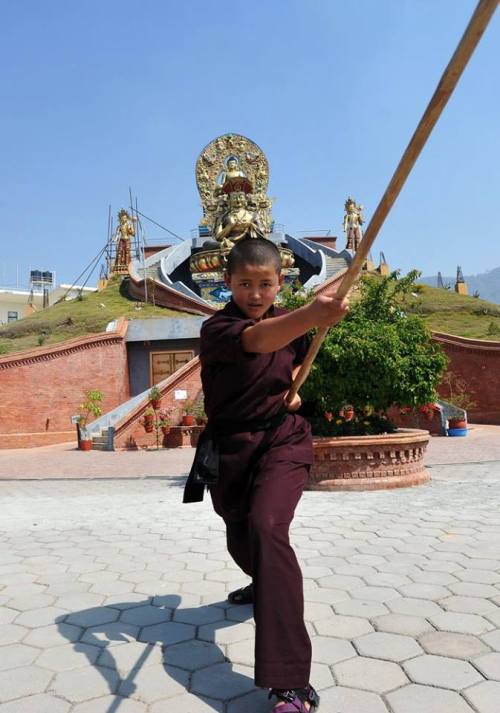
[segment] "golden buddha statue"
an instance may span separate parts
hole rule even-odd
[[[226,210],[217,218],[214,237],[224,247],[230,247],[237,241],[246,236],[255,237],[264,237],[264,233],[258,213],[253,211],[249,210],[247,197],[244,191],[235,191],[229,194],[228,204]]]

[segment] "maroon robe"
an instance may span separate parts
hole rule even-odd
[[[266,430],[249,430],[217,437],[220,455],[220,473],[218,483],[210,488],[214,509],[226,522],[228,550],[238,565],[254,580],[254,612],[256,624],[255,680],[258,686],[283,689],[305,687],[309,681],[311,645],[303,620],[302,576],[294,552],[289,543],[288,532],[295,508],[301,496],[313,458],[310,426],[300,415],[288,414],[279,426]],[[219,420],[245,422],[268,419],[284,409],[284,396],[291,385],[293,368],[302,362],[308,347],[307,336],[300,337],[278,351],[262,354],[244,352],[241,342],[241,333],[254,323],[232,301],[205,322],[201,331],[200,359],[202,366],[201,376],[205,398],[205,408],[210,424]],[[203,487],[187,482],[184,502],[202,500]],[[286,310],[271,308],[269,316],[278,316]]]

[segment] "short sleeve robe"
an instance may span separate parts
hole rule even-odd
[[[285,394],[291,386],[293,368],[302,363],[310,342],[305,334],[279,350],[268,353],[249,353],[242,348],[241,339],[243,331],[256,323],[242,312],[232,300],[225,307],[206,321],[202,326],[200,347],[201,377],[205,399],[205,410],[210,424],[221,420],[242,422],[268,419],[283,411]],[[280,426],[264,431],[244,431],[240,433],[216,436],[220,454],[220,474],[218,483],[210,489],[216,511],[226,519],[237,520],[245,517],[251,499],[252,479],[254,473],[265,462],[268,469],[270,463],[282,464],[281,469],[287,462],[309,464],[313,462],[312,439],[309,424],[299,415],[289,413]],[[183,502],[194,502],[203,499],[203,488],[188,481]],[[286,310],[271,307],[269,317],[285,314]]]

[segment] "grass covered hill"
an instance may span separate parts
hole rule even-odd
[[[500,305],[470,296],[460,295],[453,291],[431,287],[427,285],[419,284],[406,307],[409,311],[422,315],[431,331],[447,333],[470,338],[500,341]]]
[[[86,295],[79,299],[63,301],[15,322],[0,326],[0,355],[32,349],[41,346],[48,346],[87,334],[103,332],[109,322],[122,316],[132,319],[139,319],[169,317],[189,317],[193,315],[149,304],[141,303],[128,297],[125,288],[125,283],[115,277],[104,290]]]

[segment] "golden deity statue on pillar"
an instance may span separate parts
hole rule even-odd
[[[364,222],[364,217],[362,213],[363,206],[358,204],[349,196],[345,203],[345,214],[343,222],[343,229],[346,234],[347,243],[346,244],[346,249],[356,251],[362,238],[362,226]]]
[[[131,250],[130,249],[130,239],[135,236],[135,223],[138,219],[134,216],[131,216],[124,208],[118,212],[118,226],[112,238],[113,242],[117,243],[116,255],[112,271],[116,274],[126,274],[128,271],[128,265],[130,261]]]

